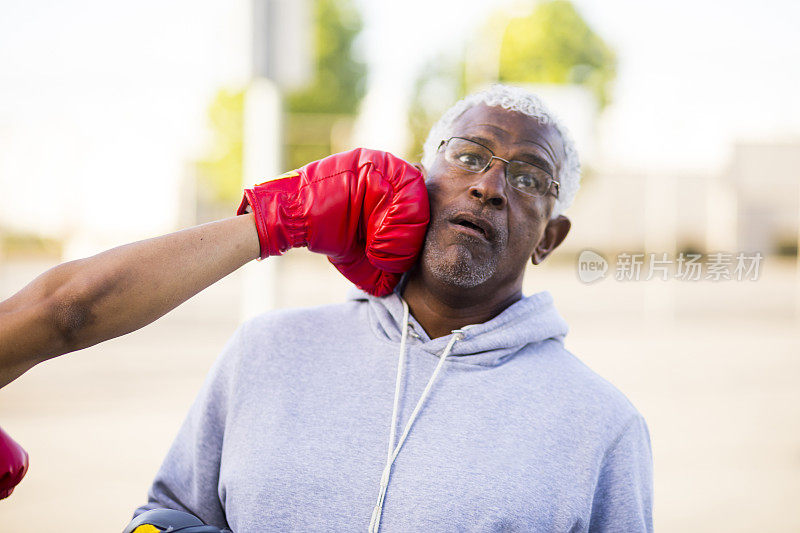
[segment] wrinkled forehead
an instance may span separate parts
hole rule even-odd
[[[520,154],[530,153],[549,160],[558,173],[566,156],[562,137],[553,124],[522,113],[484,104],[480,104],[469,108],[456,118],[452,125],[450,135],[471,138],[478,138],[490,144],[490,148],[499,156],[502,152],[509,157],[516,157]]]

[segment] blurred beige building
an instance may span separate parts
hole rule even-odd
[[[739,248],[743,250],[760,250],[767,254],[780,254],[789,255],[797,252],[800,205],[800,139],[784,141],[736,143],[729,166],[725,171],[726,181],[736,194],[737,202],[737,216],[736,233]]]
[[[715,174],[664,172],[654,169],[645,173],[608,167],[590,168],[570,215],[592,223],[573,228],[573,232],[564,247],[573,252],[591,248],[611,253],[634,250],[675,253],[682,251],[709,253],[717,251],[738,252],[760,252],[765,255],[796,256],[800,216],[800,142],[742,142],[734,145],[730,161]]]

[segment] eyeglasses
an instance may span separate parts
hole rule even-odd
[[[494,159],[497,159],[505,164],[505,175],[507,183],[516,190],[528,196],[539,197],[546,196],[554,188],[554,197],[559,197],[560,184],[545,170],[526,162],[514,160],[509,161],[496,156],[490,149],[474,141],[459,137],[452,137],[441,142],[437,150],[441,150],[444,145],[444,156],[446,161],[464,170],[474,173],[481,173],[486,171]]]

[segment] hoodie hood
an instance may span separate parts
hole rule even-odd
[[[527,345],[551,339],[562,344],[569,327],[566,322],[555,309],[552,296],[548,291],[543,291],[517,301],[491,320],[483,323],[467,326],[461,330],[461,339],[451,348],[450,359],[462,363],[484,366],[496,366],[502,364]],[[402,335],[403,303],[400,295],[405,278],[392,294],[382,297],[375,297],[353,287],[348,294],[348,299],[368,302],[370,325],[375,335],[388,342],[399,343]],[[439,357],[453,334],[431,340],[413,316],[409,316],[409,344]]]
[[[393,464],[448,357],[454,362],[486,367],[496,367],[511,359],[526,346],[550,340],[563,344],[563,339],[567,332],[567,324],[554,308],[552,296],[546,291],[521,299],[490,320],[481,324],[467,325],[442,337],[431,339],[410,313],[408,305],[400,295],[407,279],[406,274],[390,296],[375,297],[357,289],[352,289],[348,296],[350,300],[367,302],[370,327],[379,339],[392,344],[399,344],[398,364],[387,460],[381,479],[380,490],[370,523],[369,533],[378,533],[380,525],[384,500],[390,480]],[[401,390],[405,355],[413,349],[422,350],[437,356],[439,361],[395,446],[399,399],[404,394]]]

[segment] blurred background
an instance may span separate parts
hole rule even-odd
[[[459,97],[496,81],[524,85],[539,93],[571,129],[583,161],[582,189],[568,214],[574,227],[559,251],[527,274],[525,294],[549,289],[571,328],[565,346],[626,394],[649,421],[655,464],[655,524],[657,531],[708,532],[800,531],[800,268],[797,255],[800,224],[800,68],[799,4],[785,0],[722,3],[705,0],[646,3],[629,0],[521,1],[211,0],[117,3],[83,0],[29,3],[0,0],[0,299],[7,298],[49,267],[123,244],[234,214],[243,186],[334,152],[360,146],[388,150],[416,162],[429,126]],[[0,391],[0,424],[31,453],[30,473],[9,499],[0,502],[0,531],[121,531],[147,489],[212,361],[243,318],[270,308],[340,302],[349,286],[322,257],[295,249],[286,256],[248,265],[143,330],[37,367]],[[621,252],[666,254],[761,253],[759,274],[746,280],[615,279],[614,260]],[[577,257],[588,248],[609,261],[607,278],[587,285],[578,278]]]

